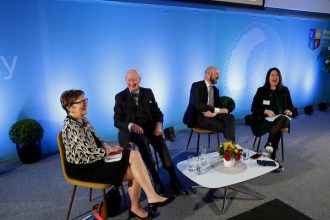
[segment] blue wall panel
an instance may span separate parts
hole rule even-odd
[[[271,66],[278,66],[282,71],[284,82],[290,89],[296,106],[301,107],[307,104],[315,104],[324,97],[329,102],[329,76],[319,72],[316,59],[320,49],[312,50],[308,47],[308,34],[310,28],[330,29],[330,22],[325,20],[248,13],[164,5],[157,5],[103,1],[76,1],[6,0],[0,2],[0,156],[0,160],[16,157],[15,145],[9,141],[8,132],[12,124],[23,117],[30,117],[39,120],[45,129],[45,136],[42,141],[44,153],[57,152],[56,134],[61,128],[65,113],[58,102],[62,91],[73,88],[83,89],[89,99],[89,117],[100,136],[107,140],[115,139],[117,132],[113,125],[113,117],[114,95],[126,87],[124,79],[125,71],[129,68],[137,68],[142,73],[142,86],[153,88],[157,101],[165,116],[165,125],[183,129],[182,117],[188,102],[191,83],[203,78],[203,71],[209,64],[220,67],[221,77],[218,84],[221,94],[230,96],[235,99],[237,107],[234,113],[237,119],[250,112],[250,105],[256,89],[263,84],[266,72]]]

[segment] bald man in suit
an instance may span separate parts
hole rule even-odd
[[[235,142],[235,121],[234,116],[229,113],[228,109],[224,108],[220,108],[220,102],[219,90],[215,85],[219,78],[219,71],[217,67],[213,66],[209,66],[205,71],[204,76],[204,80],[193,83],[191,87],[190,93],[189,104],[185,112],[183,120],[184,124],[191,128],[196,127],[209,130],[216,132],[222,132],[227,140]]]

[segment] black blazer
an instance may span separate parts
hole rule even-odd
[[[271,91],[269,88],[265,87],[259,87],[253,99],[251,110],[253,115],[252,116],[252,123],[251,125],[253,132],[267,116],[264,112],[267,109],[269,109],[268,105],[263,104],[264,100],[270,100]],[[281,100],[280,99],[280,104],[284,112],[287,109],[294,113],[293,108],[294,110],[294,108],[290,94],[289,90],[287,87],[283,86],[282,88],[278,90],[279,91]],[[279,114],[279,112],[274,112],[275,114]]]
[[[132,122],[133,124],[135,121],[135,110],[137,106],[135,104],[128,88],[115,95],[114,118],[114,123],[115,127],[116,127],[122,131],[128,131],[128,124]],[[143,110],[146,114],[151,122],[150,127],[154,128],[157,122],[163,123],[163,115],[159,108],[154,96],[152,90],[148,88],[144,88],[140,87],[139,92],[140,95],[139,100],[139,105],[142,105]]]
[[[191,87],[190,93],[189,104],[185,112],[183,119],[183,123],[187,125],[189,127],[193,127],[195,124],[198,115],[202,115],[203,113],[204,112],[209,111],[214,112],[214,108],[216,107],[220,107],[219,102],[219,91],[217,87],[213,85],[214,89],[214,107],[207,105],[208,97],[208,93],[206,84],[204,80],[196,82],[194,82]]]

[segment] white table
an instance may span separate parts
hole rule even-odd
[[[196,174],[195,171],[188,171],[188,165],[187,160],[182,161],[177,164],[177,168],[187,177],[199,185],[203,187],[210,188],[225,188],[225,190],[222,208],[222,213],[224,212],[227,190],[228,188],[236,190],[259,198],[263,198],[261,196],[246,192],[233,187],[231,186],[260,176],[261,176],[274,170],[280,167],[276,161],[276,166],[262,166],[257,164],[257,160],[250,159],[246,160],[241,159],[240,161],[235,161],[235,166],[228,168],[224,167],[223,163],[223,159],[219,159],[219,155],[218,152],[215,152],[207,154],[207,165],[203,167],[201,174]],[[256,153],[250,150],[249,156]]]

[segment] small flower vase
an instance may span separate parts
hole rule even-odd
[[[224,164],[224,166],[230,168],[228,167],[233,167],[235,165],[235,161],[237,161],[233,158],[232,158],[228,161],[224,159],[223,158]]]

